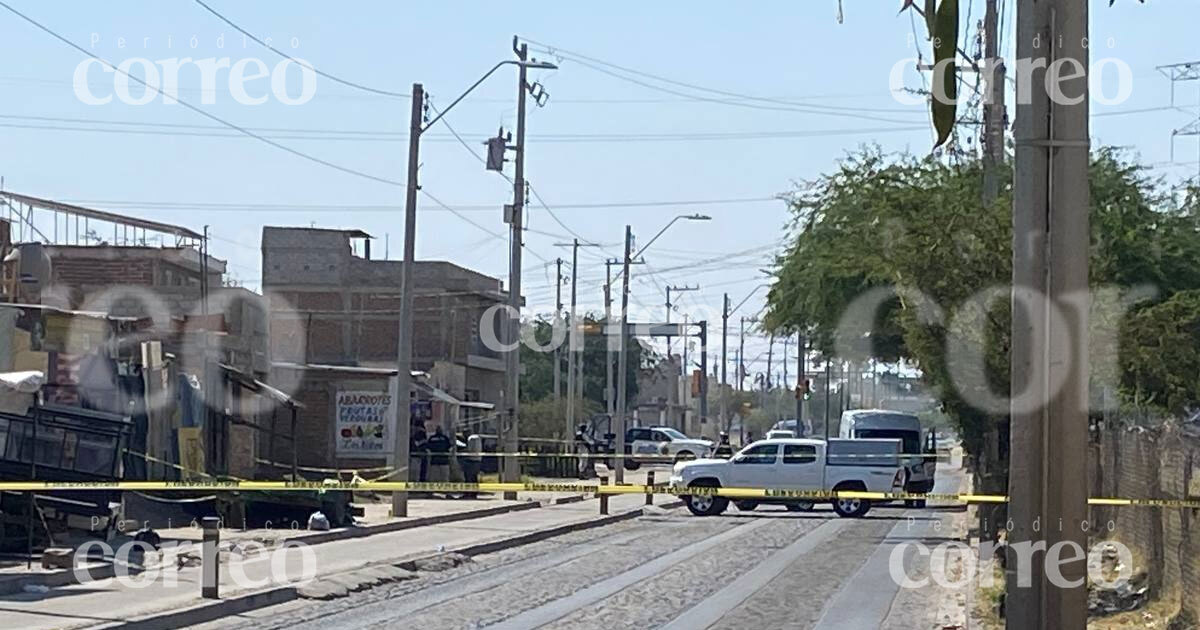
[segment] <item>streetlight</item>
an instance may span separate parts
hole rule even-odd
[[[504,65],[515,65],[521,69],[519,103],[523,114],[526,69],[556,69],[554,64],[525,58],[523,53],[520,59],[502,61],[496,64],[432,119],[423,125],[425,98],[423,84],[413,83],[410,124],[405,211],[404,260],[401,273],[401,310],[398,328],[397,380],[395,393],[397,413],[392,452],[393,460],[392,467],[398,474],[398,481],[409,482],[409,443],[411,427],[411,383],[414,286],[413,273],[415,262],[416,216],[420,137],[485,80]],[[392,516],[407,517],[407,492],[392,492]],[[519,289],[519,268],[518,264],[514,273],[518,274],[513,282],[514,289]],[[523,182],[515,187],[523,191]],[[518,169],[518,182],[523,180]],[[515,301],[519,306],[519,296]]]
[[[760,289],[770,285],[763,283],[753,288],[736,307],[730,310],[730,301],[728,293],[724,294],[722,317],[721,382],[720,396],[721,420],[727,432],[730,428],[731,420],[728,415],[727,402],[727,345],[728,319],[739,309]],[[740,352],[744,351],[744,328],[742,334],[741,348]],[[739,370],[739,384],[741,381],[741,374]],[[739,361],[744,362],[744,356]]]
[[[616,466],[615,479],[616,483],[623,483],[624,464],[620,457],[624,453],[625,439],[626,398],[628,326],[627,322],[630,279],[630,265],[633,258],[637,258],[666,231],[679,220],[704,221],[712,220],[710,216],[699,214],[676,216],[632,256],[630,252],[632,245],[632,226],[626,225],[623,267],[623,282],[620,327],[620,349],[618,359],[617,406],[616,411],[617,421],[615,429],[617,461],[622,461]]]
[[[706,221],[711,220],[711,216],[700,214],[694,214],[690,215],[680,215],[675,217],[655,235],[652,239],[639,249],[637,253],[632,256],[633,260],[639,258],[641,254],[675,223],[682,219],[693,221]]]

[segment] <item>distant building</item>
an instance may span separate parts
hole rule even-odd
[[[268,371],[266,310],[259,295],[239,287],[222,287],[226,261],[201,253],[203,235],[188,228],[9,192],[0,192],[0,210],[9,210],[7,221],[0,211],[0,258],[4,258],[1,296],[4,302],[38,304],[64,309],[98,312],[117,317],[151,318],[161,334],[210,330],[216,332],[210,348],[216,359],[263,378]],[[164,351],[179,355],[185,338],[179,334],[164,340]],[[46,217],[55,225],[53,229],[46,227]]]
[[[11,306],[0,310],[0,369],[38,370],[46,375],[46,401],[130,414],[136,426],[130,448],[161,461],[173,461],[187,431],[193,432],[202,452],[199,467],[212,473],[253,474],[262,424],[256,421],[274,407],[261,402],[269,368],[266,308],[262,296],[242,288],[222,286],[226,262],[206,254],[203,235],[188,228],[5,191],[0,192],[0,300]],[[148,459],[135,461],[135,474],[176,474]],[[181,403],[193,388],[214,403],[195,407]],[[166,398],[169,404],[142,404]]]
[[[262,288],[270,303],[269,327],[272,362],[271,382],[293,392],[305,407],[299,416],[297,457],[301,465],[350,467],[382,464],[393,443],[381,427],[396,410],[390,402],[390,382],[395,374],[399,335],[400,287],[403,262],[370,258],[371,236],[359,230],[265,227],[262,236]],[[501,406],[506,366],[501,353],[486,346],[482,321],[489,308],[508,301],[500,280],[442,261],[418,261],[414,269],[413,371],[422,375],[415,382],[411,404],[414,427],[496,431],[492,408]],[[495,312],[489,321],[498,332],[503,313]],[[350,416],[370,417],[369,422],[352,422]],[[281,445],[283,457],[292,456],[287,445]]]
[[[264,227],[262,238],[263,292],[270,296],[270,333],[272,360],[276,362],[350,366],[394,369],[397,358],[402,261],[370,259],[370,235],[358,230]],[[415,268],[413,370],[428,372],[437,386],[461,400],[499,403],[504,382],[503,354],[485,345],[480,322],[489,308],[508,301],[498,279],[443,261],[417,261]],[[493,330],[499,331],[503,313],[495,313]]]

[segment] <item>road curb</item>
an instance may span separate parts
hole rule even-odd
[[[539,501],[530,501],[524,503],[498,506],[476,510],[471,510],[395,522],[334,530],[299,536],[286,539],[287,542],[300,542],[310,545],[362,537],[414,528],[482,518],[543,507]]]
[[[288,602],[297,599],[297,586],[281,586],[214,601],[201,603],[183,608],[140,616],[123,621],[92,627],[100,630],[164,630],[210,622],[221,618]],[[468,556],[482,555],[529,544],[569,533],[600,527],[644,515],[644,506],[616,514],[572,522],[549,528],[437,552],[403,556],[391,560],[372,563],[346,571],[331,574],[317,579],[327,579],[337,575],[342,575],[373,566],[411,562],[448,553],[457,553]],[[682,506],[683,501],[673,501],[657,506],[666,509]],[[537,501],[530,505],[539,506]]]

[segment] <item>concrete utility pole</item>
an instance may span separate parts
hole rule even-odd
[[[693,287],[684,285],[686,286],[666,286],[666,316],[665,323],[670,323],[673,304],[671,300],[671,295],[672,291],[677,292],[697,291],[700,287],[698,285]],[[672,336],[666,335],[666,343],[668,351],[668,359],[671,354]]]
[[[825,360],[825,384],[824,417],[824,436],[827,441],[830,436],[830,418],[831,396],[832,387],[831,374],[831,362],[828,356]]]
[[[797,388],[803,387],[806,377],[806,356],[807,350],[805,337],[803,333],[798,333],[797,340]],[[796,435],[799,436],[804,419],[804,402],[803,395],[796,396],[796,410],[797,428]]]
[[[782,368],[783,372],[782,379],[779,385],[781,389],[788,389],[788,353],[787,353],[790,340],[786,336],[783,340]]]
[[[1005,105],[1005,85],[1006,71],[1003,61],[999,56],[997,0],[986,0],[986,9],[984,23],[984,53],[985,67],[991,71],[984,73],[986,95],[983,114],[984,123],[983,154],[984,180],[983,199],[986,206],[994,203],[998,196],[1000,187],[998,168],[1004,162],[1005,150],[1005,131],[1007,124],[1007,117]]]
[[[1050,548],[1060,542],[1073,543],[1083,550],[1079,560],[1057,564],[1063,578],[1078,581],[1077,587],[1055,587],[1048,578],[1045,552],[1008,560],[1007,571],[1006,628],[1026,630],[1083,630],[1086,625],[1086,562],[1087,536],[1083,523],[1087,515],[1086,443],[1089,366],[1087,362],[1089,237],[1089,196],[1088,5],[1077,0],[1018,0],[1017,5],[1017,59],[1031,68],[1030,81],[1020,81],[1017,101],[1013,220],[1013,309],[1011,353],[1011,431],[1009,495],[1010,545],[1032,543]],[[1031,587],[1022,587],[1017,582],[1018,569],[1033,578]],[[1058,558],[1077,557],[1067,549]],[[1046,68],[1062,67],[1060,72],[1047,72]]]
[[[739,353],[737,383],[739,392],[744,391],[744,382],[746,374],[745,363],[745,324],[749,321],[754,322],[755,318],[747,318],[743,316],[740,318]]]
[[[405,223],[403,261],[401,276],[401,305],[398,329],[396,408],[397,412],[393,442],[391,467],[396,471],[395,481],[409,482],[411,414],[411,378],[414,286],[413,281],[413,269],[415,264],[416,212],[418,185],[419,153],[419,141],[422,130],[424,107],[424,93],[422,84],[414,83],[412,90],[411,110],[405,208]],[[392,492],[392,517],[407,517],[407,492]]]
[[[708,383],[707,362],[708,324],[707,320],[703,320],[697,323],[700,327],[699,339],[700,337],[700,346],[699,351],[701,359],[701,375],[699,391],[699,411],[701,420],[701,424],[706,424],[708,417]]]
[[[730,299],[727,292],[723,296],[722,325],[722,338],[720,372],[720,409],[722,426],[727,433],[731,428],[731,419],[728,413],[727,402],[727,345],[728,321],[730,310]]]
[[[610,421],[614,417],[615,409],[615,399],[613,387],[613,358],[610,344],[606,343],[606,377],[605,400]],[[612,302],[611,293],[612,278],[611,269],[614,264],[622,264],[613,258],[605,261],[606,269],[606,281],[604,287],[605,317],[605,327],[611,325],[612,314],[611,309]]]
[[[511,320],[508,327],[507,343],[512,348],[508,351],[506,371],[507,424],[503,444],[506,452],[512,454],[519,450],[519,385],[521,369],[519,346],[520,341],[521,275],[523,231],[522,219],[525,196],[524,161],[525,155],[525,130],[527,79],[527,44],[517,45],[514,37],[514,51],[521,62],[519,66],[513,203],[511,209],[510,264],[509,301]],[[501,478],[501,482],[516,483],[520,479],[518,458],[514,455],[504,456]],[[516,492],[504,492],[505,499],[516,499]]]
[[[576,320],[578,264],[578,250],[581,245],[578,239],[574,239],[572,245],[572,266],[570,308],[570,325],[568,329],[568,345],[567,428],[566,439],[573,435],[575,424],[575,402],[577,398],[581,397],[580,392],[582,388],[582,356],[583,348],[577,346],[577,335],[581,334]]]
[[[672,371],[668,394],[668,418],[674,418],[674,413],[680,404],[679,387],[679,378],[681,374],[686,374],[686,363],[682,363],[679,371]],[[671,301],[671,291],[680,292],[695,291],[699,290],[700,286],[675,286],[667,285],[666,290],[666,323],[670,324],[673,305]],[[668,361],[672,361],[672,337],[668,335],[666,339],[667,356]],[[685,335],[684,340],[685,350],[688,339]],[[685,419],[680,424],[686,424]]]
[[[562,271],[562,258],[556,258],[556,308],[555,325],[559,325],[562,318],[563,305],[562,300],[562,286],[563,282]],[[556,343],[553,354],[553,379],[554,399],[555,403],[559,403],[561,382],[560,374],[561,368],[561,347]],[[568,439],[574,432],[568,432]]]
[[[617,406],[613,431],[616,435],[616,455],[614,478],[617,485],[624,482],[624,460],[620,458],[624,453],[627,407],[627,357],[629,332],[627,323],[632,239],[632,230],[630,225],[626,225],[623,262],[623,270],[619,337],[620,345],[618,356]]]
[[[779,389],[786,391],[788,388],[788,354],[787,352],[790,341],[786,336],[783,341],[782,369],[783,373],[781,382],[779,384]],[[775,405],[779,420],[783,420],[783,410],[777,405]]]
[[[984,23],[985,95],[983,118],[983,181],[982,200],[985,207],[989,207],[995,203],[999,195],[1001,182],[999,171],[1005,160],[1005,133],[1007,125],[1005,77],[1005,66],[999,55],[998,22],[997,0],[987,0]],[[1000,471],[1000,427],[994,424],[984,432],[981,458],[977,473],[978,490],[987,493],[1004,493],[1005,489]],[[1005,522],[1005,505],[997,505],[991,510],[980,510],[979,517],[982,535],[989,539],[995,539],[996,524]]]

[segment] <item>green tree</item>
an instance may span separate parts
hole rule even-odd
[[[1158,405],[1178,414],[1193,412],[1200,396],[1200,291],[1185,291],[1176,294],[1163,303],[1145,308],[1131,316],[1123,332],[1122,346],[1123,384],[1125,393],[1142,401]]]
[[[581,361],[583,382],[582,387],[583,399],[595,404],[590,409],[597,411],[605,409],[604,390],[607,377],[605,367],[608,339],[603,333],[603,319],[585,315],[581,320],[585,328],[583,356]],[[522,403],[554,398],[553,379],[554,352],[537,350],[523,344],[520,350],[523,369],[520,392]],[[639,340],[631,337],[627,345],[629,370],[626,376],[627,398],[631,403],[637,399],[638,391],[637,374],[640,369],[655,366],[662,359]],[[534,327],[534,337],[539,345],[548,348],[552,337],[552,322],[538,318],[529,324]],[[565,334],[561,354],[561,391],[565,393],[567,383],[566,372],[567,358]],[[616,371],[616,354],[614,353],[614,378]]]
[[[1005,393],[1009,384],[1010,304],[1003,294],[986,306],[967,301],[983,289],[1011,284],[1011,194],[1007,188],[990,208],[981,206],[981,164],[971,160],[949,163],[904,155],[886,156],[876,149],[863,150],[846,158],[835,172],[824,176],[792,195],[792,241],[776,264],[777,281],[769,294],[766,327],[777,332],[808,331],[820,351],[831,354],[837,344],[858,341],[838,338],[838,324],[854,300],[869,291],[886,287],[910,287],[918,290],[947,313],[970,312],[979,324],[963,332],[984,350],[984,378],[977,387]],[[1151,287],[1158,293],[1142,309],[1186,289],[1200,289],[1200,222],[1194,190],[1180,203],[1139,167],[1110,149],[1095,153],[1091,167],[1092,286]],[[903,293],[887,302],[873,323],[868,353],[884,362],[904,358],[919,366],[971,452],[977,453],[985,429],[1007,419],[1005,414],[985,412],[965,402],[974,399],[956,385],[947,362],[945,325],[923,317],[929,304]],[[1155,390],[1156,400],[1170,400],[1170,394]]]

